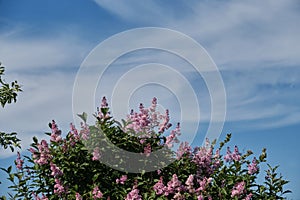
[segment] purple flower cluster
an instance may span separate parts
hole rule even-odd
[[[83,140],[87,140],[89,137],[90,133],[89,126],[85,123],[81,122],[81,128],[80,133],[82,141]]]
[[[98,118],[101,119],[106,119],[110,117],[109,112],[106,113],[102,112],[102,109],[104,109],[108,108],[108,105],[106,97],[103,97],[102,100],[101,104],[101,108],[99,109],[98,107]]]
[[[52,171],[51,174],[52,176],[57,177],[63,175],[63,172],[58,168],[60,167],[58,167],[54,164],[51,162],[50,163],[50,170]]]
[[[48,198],[43,194],[42,193],[42,197],[40,197],[34,193],[33,194],[33,195],[35,199],[36,200],[48,200]]]
[[[46,140],[42,140],[40,144],[38,144],[38,151],[32,148],[29,149],[33,156],[34,162],[40,165],[48,164],[52,157],[52,155],[50,153],[49,147],[47,142]]]
[[[66,192],[66,190],[64,186],[62,185],[61,181],[57,178],[55,178],[54,193],[60,195]]]
[[[169,117],[169,112],[167,109],[164,115],[159,113],[156,109],[157,105],[157,99],[154,97],[152,101],[152,104],[149,108],[145,108],[143,104],[141,103],[139,107],[139,111],[138,113],[131,109],[131,113],[127,116],[127,120],[128,124],[125,127],[125,132],[133,132],[140,135],[142,137],[151,137],[151,136],[155,130],[154,130],[157,126],[158,128],[157,132],[162,133],[172,126],[169,122],[170,118]]]
[[[120,178],[116,179],[116,183],[119,184],[124,184],[127,179],[127,175],[122,175]]]
[[[135,183],[132,189],[127,195],[125,199],[126,200],[142,200],[142,197],[139,193],[139,191],[137,187],[137,183],[136,185]]]
[[[208,144],[204,147],[199,147],[194,149],[193,158],[192,157],[193,162],[197,164],[198,168],[197,169],[197,173],[200,174],[204,174],[210,176],[213,172],[214,168],[213,167],[213,148],[211,147]]]
[[[61,134],[61,130],[59,130],[55,121],[53,120],[52,119],[51,127],[52,133],[50,139],[51,142],[60,142],[62,139]]]
[[[101,155],[99,147],[95,147],[97,148],[94,148],[94,150],[92,154],[93,155],[92,159],[93,161],[98,160],[100,159]]]
[[[231,197],[238,197],[244,193],[245,191],[245,182],[244,181],[237,183],[233,188],[231,193]]]
[[[205,193],[205,190],[208,184],[212,182],[212,178],[206,178],[206,177],[201,180],[199,179],[195,179],[195,175],[189,175],[189,176],[185,182],[185,184],[184,184],[179,180],[177,175],[173,173],[172,179],[165,185],[163,181],[163,177],[161,176],[159,181],[153,186],[153,190],[155,191],[157,195],[162,195],[169,198],[170,197],[173,199],[178,199],[182,200],[185,199],[185,195],[183,195],[188,193],[193,195],[196,194],[199,200],[203,197],[202,193]],[[195,187],[196,183],[198,183],[198,188]]]
[[[230,150],[230,147],[227,148],[227,153],[224,157],[224,160],[227,162],[236,161],[240,161],[241,157],[241,155],[240,154],[237,146],[235,146],[233,154]]]
[[[252,175],[253,174],[254,174],[259,171],[259,168],[258,163],[255,157],[254,157],[251,164],[248,165],[248,174]]]
[[[93,194],[93,199],[95,200],[99,198],[102,198],[103,196],[102,192],[100,191],[98,186],[94,187],[92,194]]]
[[[180,144],[180,145],[176,153],[177,158],[178,160],[181,159],[184,154],[187,154],[188,156],[192,154],[192,149],[188,142],[183,142],[181,143]]]
[[[178,137],[179,136],[181,135],[180,124],[181,123],[177,123],[177,125],[175,129],[176,130],[172,130],[169,136],[166,137],[166,141],[165,144],[168,148],[172,148],[174,143],[178,143],[179,142]]]
[[[23,165],[24,161],[22,160],[19,152],[17,152],[17,159],[15,161],[16,167],[18,170],[22,170],[23,169]]]

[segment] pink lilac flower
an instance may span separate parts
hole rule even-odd
[[[66,138],[65,140],[64,138],[62,147],[63,153],[66,153],[68,150],[68,146],[69,148]]]
[[[233,160],[231,150],[230,152],[230,147],[227,147],[227,152],[225,156],[224,155],[224,160],[227,162],[231,162]]]
[[[52,172],[51,171],[51,175],[55,177],[63,175],[63,173],[56,165],[51,162],[50,163],[50,168]]]
[[[140,142],[140,144],[144,144],[146,140],[145,139],[141,139]]]
[[[144,147],[144,153],[147,157],[150,156],[151,152],[151,146],[148,142],[147,146]]]
[[[237,146],[235,146],[234,151],[232,154],[232,159],[235,161],[240,161],[241,157],[241,155],[240,154]]]
[[[151,124],[151,126],[156,127],[158,127],[160,123],[159,120],[163,118],[163,117],[157,110],[156,112],[157,103],[157,99],[155,96],[152,100],[152,103],[149,109],[150,112],[149,113]]]
[[[217,149],[214,156],[212,157],[214,158],[213,163],[213,168],[214,170],[218,168],[219,166],[220,168],[221,162],[220,150],[218,149]]]
[[[172,148],[173,146],[173,142],[176,136],[174,132],[172,133],[168,136],[167,135],[165,144],[168,148]]]
[[[92,192],[94,200],[99,199],[97,198],[102,198],[103,196],[102,192],[99,190],[98,186],[96,186],[95,188],[94,186],[93,192]]]
[[[122,175],[120,179],[116,179],[116,183],[118,184],[121,183],[119,184],[124,184],[127,179],[127,175]]]
[[[89,126],[85,123],[81,122],[81,126],[80,135],[83,140],[87,140],[89,137],[90,133]]]
[[[177,157],[178,160],[182,158],[181,157],[185,154],[190,155],[191,153],[191,147],[188,142],[182,142],[179,147],[176,153]]]
[[[107,100],[105,96],[102,98],[101,107],[102,108],[107,108],[108,106]]]
[[[71,122],[70,125],[70,133],[69,131],[70,139],[70,144],[72,147],[76,145],[75,144],[80,140],[80,137],[77,130],[73,124]]]
[[[224,155],[224,159],[226,162],[230,162],[234,160],[235,161],[240,161],[241,157],[241,154],[240,154],[237,146],[235,146],[233,154],[230,150],[230,147],[227,147],[227,152],[225,156]]]
[[[172,179],[167,183],[167,187],[166,187],[164,195],[167,196],[170,194],[175,194],[176,192],[180,192],[182,190],[181,181],[179,181],[177,175],[175,174],[173,174]]]
[[[75,127],[73,123],[70,123],[70,128],[71,142],[71,146],[74,146],[77,141],[79,141],[80,137],[78,131]]]
[[[59,179],[55,178],[54,193],[60,195],[66,192],[66,191],[64,187]]]
[[[51,127],[52,132],[50,137],[50,141],[53,142],[60,142],[62,139],[61,134],[61,130],[58,129],[57,125],[54,120],[52,120]]]
[[[244,200],[251,200],[251,199],[253,195],[251,192],[250,194],[248,194]]]
[[[256,158],[254,157],[251,164],[248,165],[248,174],[252,175],[252,174],[256,173],[259,169],[258,165],[256,164],[258,164]]]
[[[48,163],[48,162],[51,158],[50,151],[48,147],[48,144],[46,140],[42,140],[40,144],[38,144],[38,151],[37,153],[33,150],[30,150],[34,152],[33,154],[35,155],[35,154],[39,154],[39,157],[39,158],[38,157],[38,156],[33,156],[34,158],[38,158],[38,159],[34,160],[34,162],[40,165],[43,165]]]
[[[80,194],[76,192],[75,196],[76,200],[82,200],[82,196]]]
[[[151,112],[155,112],[157,104],[157,99],[155,96],[152,100],[152,104],[150,108],[149,108]]]
[[[42,193],[42,197],[39,197],[37,194],[33,193],[33,195],[35,199],[36,200],[48,200],[48,198],[43,194]]]
[[[98,160],[99,160],[101,156],[100,152],[99,147],[96,147],[93,152],[92,155],[93,155],[92,159],[93,161]]]
[[[211,183],[212,179],[213,178],[205,178],[207,177],[203,178],[202,180],[197,180],[199,184],[199,188],[196,190],[197,192],[204,191],[209,183]]]
[[[101,119],[106,119],[110,117],[109,114],[110,113],[105,113],[105,114],[100,110],[103,108],[108,108],[108,105],[106,97],[103,97],[102,100],[101,105],[101,109],[98,108],[98,117]]]
[[[165,115],[163,118],[164,119],[162,123],[160,124],[159,131],[157,132],[162,133],[166,130],[171,127],[171,124],[169,122],[170,119],[169,114],[169,110],[167,109],[166,108]]]
[[[196,148],[195,147],[193,158],[193,162],[197,164],[198,168],[198,170],[197,170],[199,174],[205,174],[209,175],[213,173],[212,164],[212,147],[207,148],[207,147],[200,147]]]
[[[24,161],[22,160],[19,152],[17,152],[17,159],[15,161],[16,167],[18,170],[22,170]]]
[[[159,195],[164,194],[166,186],[165,188],[165,185],[163,183],[163,177],[161,176],[159,181],[153,186],[153,188],[156,194]]]
[[[137,113],[132,110],[131,111],[130,116],[129,114],[127,121],[128,119],[129,124],[125,127],[125,131],[134,130],[135,133],[144,134],[141,136],[147,136],[147,135],[150,131],[151,127],[150,126],[151,120],[149,114],[149,110],[144,108],[143,104],[140,104],[139,108],[140,112],[138,113]]]
[[[238,197],[244,193],[245,187],[245,182],[244,181],[237,183],[233,188],[231,193],[231,197]]]
[[[78,136],[78,131],[75,127],[73,123],[70,123],[70,134],[76,136]]]
[[[195,192],[194,191],[194,175],[190,174],[192,175],[189,175],[189,176],[185,183],[187,186],[188,191],[191,193]]]
[[[177,200],[185,200],[184,194],[183,196],[180,192],[179,192],[175,193],[175,194],[172,199]]]
[[[197,198],[197,200],[204,200],[204,197],[201,195],[200,194]]]
[[[132,189],[127,195],[125,200],[142,200],[141,194],[140,196],[139,194],[139,190],[137,189],[137,185],[135,184]]]
[[[180,123],[177,123],[177,125],[175,129],[176,130],[172,130],[169,136],[166,137],[166,140],[165,144],[168,148],[172,148],[174,143],[177,143],[178,141],[177,136],[180,136],[181,135],[180,128]]]
[[[157,131],[161,134],[166,130],[172,126],[169,122],[170,118],[169,117],[169,112],[167,109],[165,114],[163,115],[156,111],[157,101],[158,100],[154,97],[152,100],[152,104],[149,108],[145,108],[143,104],[139,104],[139,111],[138,113],[131,110],[130,114],[127,117],[127,124],[124,128],[124,131],[127,132],[140,135],[138,136],[140,137],[152,137],[153,131]],[[171,139],[170,137],[169,140]]]

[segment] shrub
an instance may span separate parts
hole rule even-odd
[[[265,182],[258,184],[257,175],[261,172],[261,164],[266,162],[266,152],[265,148],[258,157],[253,157],[251,151],[241,154],[236,145],[232,151],[229,146],[224,153],[223,149],[231,138],[230,134],[217,146],[215,141],[211,142],[207,140],[205,146],[192,148],[187,142],[181,142],[177,151],[172,148],[174,143],[180,143],[177,138],[180,133],[180,123],[172,131],[168,110],[163,115],[156,110],[157,101],[155,97],[150,107],[145,109],[142,103],[138,112],[131,111],[126,120],[121,123],[113,119],[110,115],[107,103],[104,96],[101,106],[95,116],[95,125],[86,124],[86,114],[79,115],[82,120],[81,129],[77,130],[72,123],[69,132],[64,138],[54,119],[49,125],[52,131],[46,134],[50,137],[49,141],[44,140],[40,141],[34,137],[30,150],[31,156],[18,156],[15,162],[16,171],[13,171],[11,166],[3,170],[7,172],[12,183],[10,187],[14,192],[9,196],[15,199],[111,199],[124,199],[128,200],[149,199],[199,199],[284,199],[284,194],[291,192],[282,188],[288,182],[276,173],[277,167],[273,168],[268,164],[269,169],[266,171]],[[123,151],[136,153],[133,155],[141,155],[142,159],[130,160]],[[125,169],[136,169],[136,173]],[[159,150],[162,155],[155,155]],[[152,167],[157,170],[148,170]]]

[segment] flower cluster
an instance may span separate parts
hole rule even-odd
[[[42,140],[40,144],[37,145],[37,147],[38,151],[32,148],[30,148],[30,152],[31,152],[33,156],[34,162],[40,165],[43,165],[48,164],[52,157],[52,154],[51,156],[47,141],[46,140]]]
[[[248,165],[248,173],[252,175],[253,174],[258,172],[259,170],[258,162],[256,158],[254,157],[251,164]]]
[[[59,130],[54,120],[53,119],[51,125],[52,133],[50,139],[50,141],[54,142],[58,142],[62,140],[61,134],[61,130]]]
[[[169,199],[180,200],[185,200],[195,199],[199,200],[214,199],[283,199],[283,195],[289,192],[282,189],[287,182],[280,177],[276,171],[277,167],[273,168],[269,166],[264,184],[259,184],[256,179],[260,171],[260,165],[266,161],[266,153],[264,149],[260,156],[248,160],[253,152],[242,153],[236,145],[232,153],[229,146],[225,152],[223,148],[230,140],[230,133],[218,147],[215,143],[207,140],[205,145],[201,147],[192,147],[186,142],[181,142],[177,150],[173,150],[174,143],[179,142],[178,137],[181,133],[180,123],[166,135],[171,126],[168,109],[162,115],[156,110],[157,104],[157,99],[153,98],[150,108],[146,108],[141,103],[138,112],[131,111],[126,120],[122,124],[116,121],[110,116],[107,100],[104,96],[96,114],[96,125],[87,125],[86,120],[86,114],[79,115],[83,120],[79,131],[72,123],[66,137],[62,137],[62,132],[54,120],[50,123],[51,133],[47,133],[50,137],[49,142],[34,138],[30,149],[31,157],[24,156],[23,160],[19,152],[15,161],[16,173],[11,172],[11,168],[6,170],[9,175],[9,179],[13,184],[12,188],[15,192],[15,198],[43,200],[54,199],[65,199],[78,200],[89,199],[93,200],[102,199],[124,199],[129,200],[158,199],[165,200]],[[101,146],[103,139],[101,132],[115,145],[126,150],[143,154],[147,157],[152,157],[151,153],[159,149],[167,149],[166,154],[176,159],[166,167],[150,172],[132,173],[123,172],[105,165],[100,161],[107,159],[105,153],[106,149]],[[122,165],[124,161],[119,155],[114,155],[113,159],[117,160],[116,165]],[[145,165],[150,164],[145,161]]]
[[[127,195],[125,199],[126,200],[142,200],[142,198],[140,194],[139,195],[139,190],[137,189],[137,185],[135,184],[132,189]]]
[[[122,175],[120,178],[116,179],[116,183],[120,184],[118,183],[123,184],[124,184],[127,179],[127,175]]]
[[[17,152],[17,159],[15,161],[16,167],[18,170],[22,170],[24,161],[22,160],[19,152]]]
[[[167,130],[172,126],[170,122],[169,124],[170,119],[169,114],[169,110],[167,109],[164,114],[162,114],[156,110],[157,106],[157,99],[154,97],[152,101],[152,105],[148,108],[145,108],[143,104],[141,103],[139,107],[139,112],[135,112],[132,109],[130,113],[127,117],[127,121],[128,123],[125,127],[125,131],[128,132],[134,132],[134,134],[138,134],[142,137],[153,137],[153,133],[154,133],[156,127],[159,134],[163,133]]]
[[[233,154],[231,151],[229,146],[228,148],[227,146],[227,154],[224,156],[224,160],[227,162],[236,161],[240,161],[241,157],[241,155],[240,154],[237,146],[235,146]]]

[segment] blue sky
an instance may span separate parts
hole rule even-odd
[[[160,27],[179,31],[191,37],[204,47],[218,67],[225,85],[227,106],[226,119],[220,139],[224,138],[227,133],[233,133],[232,146],[238,144],[242,150],[251,149],[258,155],[264,146],[268,151],[268,159],[271,164],[280,166],[280,172],[291,182],[287,187],[295,192],[288,197],[291,199],[300,199],[300,173],[299,169],[300,161],[299,131],[300,127],[300,35],[300,3],[295,0],[261,1],[257,0],[247,1],[172,1],[172,3],[164,1],[146,1],[130,0],[126,1],[88,0],[60,1],[18,0],[8,1],[0,0],[0,60],[6,67],[6,80],[17,79],[23,86],[24,91],[19,97],[17,104],[7,106],[0,114],[0,130],[18,132],[23,144],[23,149],[27,148],[33,135],[44,137],[43,132],[48,131],[48,122],[54,118],[64,131],[68,131],[68,124],[73,121],[72,110],[72,93],[76,74],[82,62],[94,47],[112,35],[134,28],[151,27]],[[106,73],[97,91],[98,100],[110,90],[112,86],[130,66],[152,62],[163,63],[175,68],[183,74],[190,82],[200,103],[200,115],[199,132],[193,144],[201,144],[208,123],[211,116],[210,111],[209,93],[202,78],[189,68],[185,62],[164,52],[146,50],[122,56]],[[178,83],[178,94],[173,94],[164,88],[149,85],[141,88],[135,92],[130,100],[131,105],[141,102],[145,102],[154,95],[158,97],[162,106],[170,108],[171,116],[176,120],[180,118],[176,96],[185,92]],[[13,159],[9,153],[1,150],[0,155],[5,164]],[[193,117],[193,108],[190,108],[191,117],[186,121],[186,129],[188,132],[189,123],[196,124]],[[5,185],[0,185],[1,192],[6,190]]]

